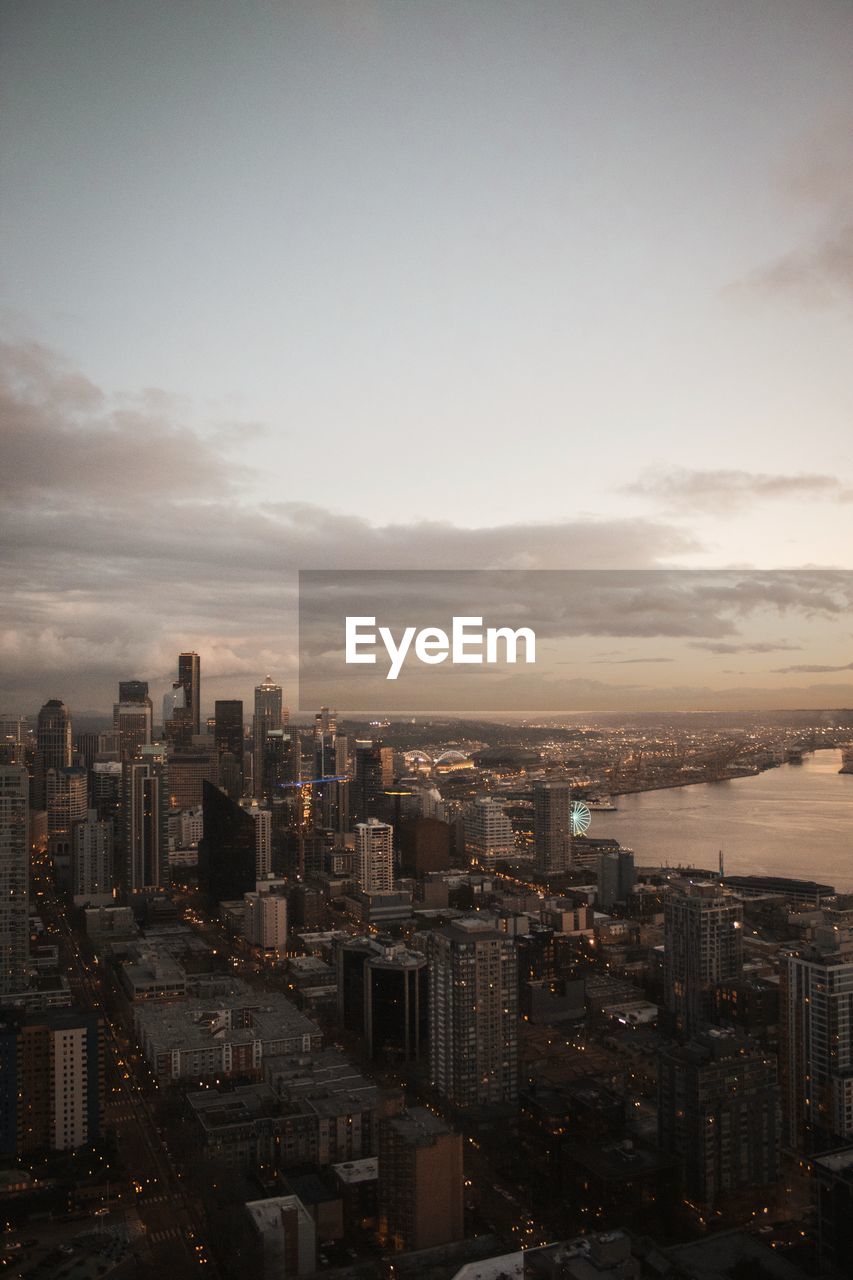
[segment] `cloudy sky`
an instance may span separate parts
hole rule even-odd
[[[43,1],[7,0],[0,10],[0,247],[2,367],[0,710],[34,712],[47,696],[63,696],[76,711],[108,708],[119,677],[146,676],[161,693],[184,646],[202,652],[206,705],[217,696],[248,696],[258,677],[272,671],[295,699],[294,572],[300,568],[852,567],[853,5],[840,0],[439,0]],[[773,615],[757,630],[696,640],[735,650],[699,649],[684,705],[701,705],[706,688],[738,705],[793,674],[806,702],[853,701],[838,629],[803,640],[794,616]],[[629,643],[612,663],[590,636],[589,657],[612,699],[673,678]]]

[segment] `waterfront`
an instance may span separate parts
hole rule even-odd
[[[826,750],[807,755],[802,765],[786,764],[758,775],[719,782],[617,796],[617,812],[595,812],[590,835],[615,838],[635,851],[638,865],[689,863],[715,869],[722,848],[727,873],[780,875],[813,879],[835,885],[839,890],[853,891],[853,775],[840,775],[841,752]]]

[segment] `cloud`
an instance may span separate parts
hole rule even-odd
[[[775,674],[819,674],[838,673],[846,671],[853,671],[853,662],[847,664],[839,665],[800,664],[782,668],[773,669]]]
[[[784,168],[780,176],[783,193],[791,202],[810,205],[818,211],[819,225],[809,243],[795,246],[764,263],[731,286],[729,292],[745,295],[787,296],[810,307],[823,307],[853,302],[853,119],[845,115],[821,123],[821,128],[810,137],[804,138],[800,149]]]
[[[813,245],[790,251],[755,270],[739,285],[742,290],[790,296],[811,307],[826,307],[836,303],[853,301],[853,220],[822,235]]]
[[[692,641],[689,646],[694,649],[706,651],[718,655],[729,655],[739,653],[764,654],[781,651],[796,651],[802,649],[801,645],[791,644],[784,642],[769,642],[745,643],[716,641]]]
[[[656,500],[668,511],[699,511],[715,514],[746,508],[756,501],[785,499],[805,501],[818,500],[841,502],[853,502],[853,490],[845,486],[834,476],[817,473],[782,474],[758,473],[732,469],[707,470],[674,469],[660,473],[648,473],[637,481],[623,488],[622,492]]]
[[[156,389],[113,398],[38,342],[6,342],[0,346],[0,411],[4,444],[0,465],[0,535],[7,550],[0,577],[4,607],[0,624],[0,709],[33,711],[46,696],[63,696],[79,708],[109,707],[118,679],[134,675],[152,679],[154,694],[172,678],[177,651],[188,646],[203,652],[206,695],[211,698],[236,687],[248,694],[257,677],[271,670],[287,681],[296,675],[296,572],[301,568],[435,568],[648,567],[670,562],[699,547],[688,531],[668,523],[638,518],[509,523],[471,530],[440,521],[381,524],[305,502],[259,503],[253,500],[253,473],[233,456],[240,434],[230,422],[203,433],[189,425],[191,406]]]
[[[593,661],[591,665],[624,665],[647,664],[660,664],[671,663],[675,659],[668,657],[659,657],[641,658],[625,658],[621,659],[607,658],[598,659]]]

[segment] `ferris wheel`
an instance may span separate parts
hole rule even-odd
[[[584,803],[580,801],[573,801],[571,807],[570,813],[571,829],[572,836],[582,836],[586,834],[589,829],[591,822],[591,812],[588,806]]]

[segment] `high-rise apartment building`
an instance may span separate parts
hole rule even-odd
[[[465,918],[430,933],[428,946],[430,1015],[429,1022],[431,1076],[433,1085],[452,1105],[462,1107],[514,1102],[518,1088],[517,959],[513,939],[481,918]]]
[[[244,895],[244,934],[248,943],[266,953],[285,951],[287,940],[287,900],[283,895],[272,892],[249,892]]]
[[[361,892],[370,893],[389,891],[393,889],[393,827],[374,818],[355,825],[355,846],[358,883]]]
[[[7,715],[0,715],[0,764],[21,766],[25,763],[27,739],[27,728],[25,718],[21,716]]]
[[[69,767],[72,762],[72,723],[70,711],[60,699],[50,699],[41,708],[38,715],[36,734],[36,755],[33,782],[32,808],[44,810],[47,806],[47,775],[49,770]]]
[[[47,771],[46,786],[47,827],[49,837],[54,837],[64,834],[70,835],[74,823],[84,820],[88,806],[88,775],[86,769],[78,766],[71,766],[62,768],[52,768]]]
[[[160,759],[128,761],[124,766],[123,785],[123,804],[125,824],[125,884],[129,893],[165,887],[168,883],[168,808],[163,764]]]
[[[511,857],[515,851],[515,839],[512,825],[500,801],[490,796],[479,796],[470,804],[464,818],[465,851],[470,860],[483,867],[492,868],[497,861]]]
[[[104,1096],[102,1023],[97,1016],[70,1009],[58,1009],[44,1012],[4,1011],[0,1020],[0,1153],[19,1155],[50,1150],[71,1150],[96,1142],[100,1134]]]
[[[759,1195],[776,1181],[779,1170],[781,1126],[780,1102],[776,1056],[727,1030],[713,1028],[683,1045],[666,1047],[659,1057],[658,1129],[660,1150],[679,1156],[682,1163],[685,1195],[707,1208],[715,1208],[723,1198],[738,1194]]]
[[[562,781],[544,781],[535,783],[533,791],[534,815],[534,863],[536,871],[542,875],[559,874],[570,868],[572,852],[572,792],[570,783]]]
[[[285,720],[282,701],[282,687],[274,682],[269,674],[254,691],[254,712],[252,729],[253,741],[253,767],[254,793],[257,798],[264,794],[264,769],[265,743],[268,735],[272,730],[280,731],[283,727]]]
[[[178,664],[178,683],[183,686],[185,693],[185,705],[188,711],[192,734],[198,735],[201,731],[200,710],[200,656],[194,652],[184,652],[179,655]]]
[[[29,786],[27,771],[22,766],[0,764],[0,996],[22,991],[27,984],[29,931],[29,865],[30,853],[28,799]]]
[[[462,1138],[431,1111],[422,1107],[415,1107],[383,1120],[380,1126],[379,1157],[379,1237],[385,1247],[397,1251],[429,1249],[462,1239],[464,1235],[463,1199],[464,1191]]]
[[[676,1032],[689,1035],[705,1028],[713,1018],[713,991],[718,984],[739,977],[742,971],[743,925],[743,908],[740,900],[724,892],[715,881],[682,884],[670,892],[665,901],[664,999]]]
[[[98,906],[107,905],[113,900],[113,879],[114,833],[112,820],[101,820],[96,809],[90,809],[84,820],[75,823],[72,834],[72,857],[71,878],[74,906]]]
[[[853,1141],[853,930],[822,927],[813,930],[805,945],[782,953],[780,972],[781,1071],[783,1098],[783,1124],[786,1146],[800,1153],[808,1154]]]

